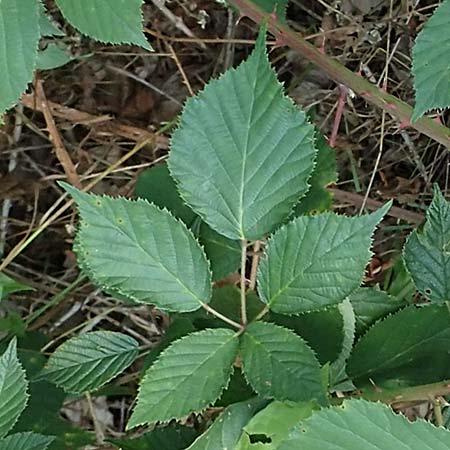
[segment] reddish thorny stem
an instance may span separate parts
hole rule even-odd
[[[409,126],[426,135],[450,149],[450,129],[428,117],[423,117],[415,122],[409,123],[412,112],[411,106],[394,96],[389,94],[367,80],[360,75],[353,72],[303,39],[300,34],[292,30],[287,26],[280,23],[273,14],[268,14],[263,11],[250,0],[229,0],[240,12],[242,16],[247,16],[257,23],[261,23],[266,18],[269,30],[273,35],[278,43],[288,46],[324,71],[331,79],[348,87],[356,94],[363,97],[367,102],[381,108],[395,118],[402,127]]]

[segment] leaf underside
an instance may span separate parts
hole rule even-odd
[[[76,28],[82,33],[102,42],[118,44],[123,43],[128,43],[135,44],[144,48],[152,50],[142,31],[142,16],[141,12],[142,0],[56,0],[57,5],[66,19]]]
[[[63,344],[51,355],[43,372],[46,378],[50,380],[68,392],[77,393],[89,392],[97,389],[120,373],[134,361],[138,354],[138,342],[132,338],[121,333],[109,331],[96,331],[86,333],[71,339]]]
[[[193,412],[198,412],[216,400],[227,385],[232,372],[232,365],[236,357],[238,340],[233,331],[225,329],[207,329],[184,337],[172,344],[162,353],[157,361],[146,373],[140,385],[136,406],[126,428],[130,429],[139,425],[160,421],[164,422],[175,418],[179,419]]]
[[[81,219],[75,247],[80,259],[80,264],[97,285],[108,287],[108,292],[116,292],[134,301],[154,304],[163,310],[184,312],[198,309],[202,302],[208,302],[211,295],[211,276],[205,254],[189,230],[169,213],[143,200],[132,201],[121,198],[112,198],[83,193],[68,185],[61,183],[77,203]]]
[[[179,127],[173,134],[168,163],[170,171],[176,182],[183,198],[213,229],[231,239],[259,239],[271,230],[289,214],[292,208],[308,189],[308,179],[312,171],[316,152],[314,145],[314,127],[307,122],[305,115],[283,94],[282,87],[269,63],[265,48],[265,33],[263,29],[250,57],[237,68],[228,71],[218,79],[211,81],[199,95],[188,100],[180,119]]]
[[[435,185],[433,200],[427,211],[425,224],[422,232],[416,230],[411,233],[405,245],[403,254],[405,265],[409,272],[418,291],[432,302],[441,303],[450,300],[450,202],[446,201],[439,188]]]
[[[347,366],[348,374],[358,385],[373,383],[378,386],[389,381],[404,385],[423,384],[435,382],[450,378],[450,362],[448,358],[448,350],[450,346],[450,316],[446,305],[429,305],[424,307],[410,306],[376,323],[367,332],[355,345]]]
[[[278,230],[269,240],[266,249],[266,253],[259,266],[257,278],[260,297],[273,311],[286,314],[294,314],[318,309],[339,303],[360,285],[364,274],[364,270],[371,256],[370,247],[372,233],[390,206],[389,203],[372,214],[359,217],[338,216],[333,213],[326,213],[315,216],[298,217]]]
[[[450,432],[442,428],[438,428],[420,419],[410,423],[402,414],[396,414],[387,406],[362,400],[345,400],[342,406],[323,409],[315,413],[296,428],[285,442],[280,445],[279,450],[353,450],[449,450]]]
[[[31,80],[37,56],[39,33],[38,1],[34,0],[1,0],[0,5],[0,71],[2,78],[0,85],[0,115],[6,110],[15,104]]]
[[[260,396],[282,400],[302,401],[315,399],[321,402],[326,402],[324,388],[321,381],[320,366],[313,352],[299,336],[287,329],[270,323],[254,322],[248,326],[242,338],[240,355],[242,362],[243,372],[248,382]]]
[[[426,23],[423,29],[419,34],[416,39],[412,54],[412,71],[414,78],[414,86],[416,93],[416,101],[411,121],[418,120],[427,110],[438,108],[446,108],[450,106],[450,67],[449,63],[450,45],[450,0],[444,0]]]
[[[0,359],[0,438],[5,436],[15,424],[25,407],[27,402],[28,396],[27,391],[28,383],[26,379],[25,373],[17,357],[16,339],[13,339],[9,344],[5,352]]]

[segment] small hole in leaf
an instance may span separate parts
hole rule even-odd
[[[101,206],[102,205],[101,201],[97,199],[96,201],[95,199],[95,205],[97,206]]]
[[[125,221],[121,218],[118,218],[117,221],[119,224],[123,224],[124,222]]]
[[[424,293],[428,296],[430,296],[432,294],[432,290],[430,288],[426,288],[424,291]]]
[[[268,436],[264,434],[250,434],[249,437],[250,443],[254,444],[255,443],[260,443],[267,444],[272,442],[272,439]]]

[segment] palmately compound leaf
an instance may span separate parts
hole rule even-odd
[[[322,403],[326,402],[324,387],[322,383],[319,363],[313,352],[299,336],[287,329],[270,323],[258,322],[253,322],[247,328],[241,339],[241,347],[240,352],[243,372],[248,382],[259,395],[268,398],[274,398],[278,400],[302,401],[315,399]]]
[[[180,119],[179,127],[173,134],[168,164],[172,175],[177,183],[181,194],[188,204],[215,230],[231,239],[257,239],[269,232],[291,212],[292,208],[308,189],[308,179],[312,172],[316,151],[314,145],[314,127],[308,123],[304,113],[298,109],[288,97],[284,96],[282,87],[269,63],[265,47],[265,30],[258,37],[255,49],[249,58],[236,69],[229,70],[217,80],[211,81],[199,95],[188,100]]]
[[[211,296],[211,277],[206,256],[191,232],[168,212],[160,209],[144,200],[133,201],[122,198],[112,198],[83,193],[67,184],[60,184],[71,194],[78,206],[81,218],[76,248],[81,258],[81,263],[95,283],[108,288],[109,292],[115,291],[135,301],[154,304],[163,310],[184,312],[198,309],[202,303],[207,303]]]
[[[404,248],[404,259],[405,265],[411,276],[418,291],[432,302],[441,303],[450,300],[450,202],[446,201],[438,187],[434,185],[434,193],[433,200],[427,211],[425,224],[422,232],[415,230],[409,236]]]
[[[70,339],[57,348],[55,352],[51,355],[42,373],[45,378],[50,380],[68,392],[79,393],[94,391],[123,371],[135,360],[138,354],[138,342],[132,338],[119,332],[105,331],[92,331]]]
[[[450,315],[446,305],[429,305],[421,308],[410,306],[398,312],[375,324],[356,344],[347,365],[347,373],[355,382],[359,386],[370,385],[382,386],[388,382],[394,382],[401,385],[426,384],[450,378],[450,361],[448,357],[448,350],[450,346]]]
[[[56,0],[57,5],[66,19],[76,28],[82,33],[102,42],[118,44],[123,43],[135,44],[151,51],[151,46],[150,46],[142,31],[142,16],[141,12],[142,0]]]
[[[244,431],[235,450],[277,450],[282,442],[287,438],[290,431],[301,420],[307,419],[318,406],[313,402],[300,402],[302,403],[273,401],[269,405],[254,416],[244,428]]]
[[[0,440],[0,450],[46,450],[50,444],[56,439],[52,436],[47,436],[31,432],[24,432],[22,433],[16,433],[9,436],[5,438]]]
[[[242,433],[242,430],[256,412],[263,406],[265,402],[259,399],[255,399],[247,401],[233,404],[224,409],[223,411],[206,432],[197,438],[186,450],[213,450],[236,449],[236,445]]]
[[[404,415],[394,413],[387,405],[361,400],[345,400],[343,405],[321,410],[313,413],[311,417],[298,425],[291,433],[288,439],[280,446],[279,450],[403,450],[449,450],[450,432],[442,428],[438,428],[420,418],[411,423]]]
[[[342,302],[346,296],[359,287],[363,277],[365,268],[370,258],[371,234],[392,204],[388,203],[377,211],[369,215],[358,217],[339,216],[333,213],[325,213],[315,216],[303,216],[295,219],[275,232],[268,242],[265,256],[259,265],[257,278],[260,297],[275,313],[292,314],[315,310]]]
[[[15,337],[9,344],[5,352],[0,358],[0,438],[5,436],[11,429],[14,425],[24,409],[26,405],[28,397],[27,390],[28,386],[28,382],[26,378],[25,373],[17,357],[17,346]]]
[[[449,63],[450,43],[450,0],[444,0],[439,7],[435,10],[433,14],[417,37],[413,49],[412,56],[413,62],[412,67],[412,71],[414,78],[414,86],[416,93],[416,101],[411,121],[419,119],[426,111],[436,108],[446,108],[450,106],[450,67]]]
[[[136,406],[127,425],[127,430],[140,425],[159,421],[164,422],[175,418],[179,419],[193,412],[198,412],[218,399],[222,391],[228,383],[232,372],[232,366],[237,355],[238,339],[233,331],[226,329],[209,329],[193,333],[174,342],[162,353],[157,361],[146,373],[140,385]]]
[[[0,115],[16,103],[19,97],[25,90],[32,77],[37,56],[39,35],[39,29],[38,0],[0,0],[0,71],[2,78],[0,85]]]

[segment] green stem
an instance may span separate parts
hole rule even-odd
[[[244,238],[241,241],[241,266],[240,281],[241,303],[241,315],[242,325],[245,327],[247,324],[247,316],[246,293],[246,274],[247,242]]]
[[[208,312],[213,315],[227,323],[231,325],[240,331],[244,328],[243,327],[242,325],[236,322],[217,311],[206,303],[201,302],[201,306]]]
[[[348,69],[340,63],[325,54],[302,38],[300,34],[292,30],[287,26],[280,23],[273,15],[269,15],[263,11],[250,0],[229,0],[240,11],[241,15],[250,17],[255,23],[261,23],[266,17],[268,21],[268,28],[275,37],[278,43],[286,45],[324,71],[331,79],[348,87],[356,94],[361,96],[369,103],[381,108],[399,121],[401,126],[410,126],[450,149],[450,129],[427,117],[423,117],[411,124],[410,119],[413,109],[406,103],[394,96],[389,94],[357,74]]]
[[[254,321],[258,321],[259,320],[266,315],[269,311],[269,307],[267,304],[257,315],[254,319]]]

